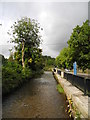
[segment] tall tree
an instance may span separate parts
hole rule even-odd
[[[84,22],[82,26],[76,26],[73,30],[72,36],[71,34],[69,41],[68,39],[68,44],[71,52],[69,56],[73,57],[72,58],[73,63],[74,62],[76,61],[78,65],[79,68],[83,69],[83,71],[87,68],[89,68],[90,70],[90,61],[89,63],[90,57],[90,51],[89,53],[90,49],[90,26],[88,25],[89,21],[88,20]]]
[[[41,37],[39,33],[39,31],[40,27],[38,22],[33,19],[32,21],[30,18],[24,17],[26,18],[21,18],[23,19],[19,20],[12,25],[14,26],[11,26],[12,30],[11,32],[7,32],[11,35],[12,35],[11,42],[13,42],[17,44],[17,47],[14,48],[17,49],[17,50],[21,48],[22,49],[21,54],[22,54],[22,58],[21,59],[23,68],[25,68],[25,57],[24,59],[25,53],[25,46],[28,45],[29,45],[29,48],[35,47],[39,47],[41,39]]]
[[[90,68],[90,51],[89,53],[90,49],[90,30],[89,21],[87,20],[82,24],[84,25],[80,26],[78,25],[74,28],[69,40],[68,41],[68,48],[63,48],[60,53],[58,57],[57,55],[56,62],[59,67],[67,68],[71,68],[73,67],[73,63],[76,61],[79,68],[83,70],[83,71],[88,68],[89,70]]]

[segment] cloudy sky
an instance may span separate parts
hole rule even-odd
[[[62,48],[67,46],[67,42],[70,37],[73,28],[77,25],[82,25],[83,22],[87,19],[88,19],[88,1],[84,2],[1,2],[0,5],[0,23],[2,23],[2,26],[0,26],[0,53],[1,53],[7,57],[9,56],[9,49],[12,48],[13,44],[7,43],[8,40],[10,40],[10,36],[7,33],[7,32],[10,28],[11,25],[16,21],[22,17],[26,16],[31,18],[32,19],[38,20],[38,21],[43,29],[43,30],[41,33],[43,41],[42,45],[40,45],[43,51],[43,55],[49,55],[53,57],[56,57],[59,53]]]

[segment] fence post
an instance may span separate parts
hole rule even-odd
[[[59,73],[57,71],[57,67],[56,69],[56,73]]]
[[[86,95],[86,76],[84,79],[84,95]]]
[[[68,73],[66,73],[67,75],[67,81],[68,79]]]
[[[74,78],[73,73],[72,75],[72,84],[73,86]]]
[[[64,73],[65,72],[61,71],[61,77],[64,78]]]

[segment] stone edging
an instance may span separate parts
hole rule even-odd
[[[63,88],[67,97],[67,99],[72,99],[73,102],[76,107],[80,112],[81,113],[80,117],[82,118],[86,118],[84,119],[89,118],[90,120],[90,117],[88,113],[88,105],[89,107],[88,102],[88,96],[84,96],[84,93],[74,86],[69,82],[65,79],[63,78],[61,78],[61,76],[55,72],[53,73],[57,78],[58,82]]]

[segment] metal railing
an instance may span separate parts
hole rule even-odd
[[[61,70],[57,70],[57,72],[61,77]]]
[[[78,88],[85,93],[83,94],[86,95],[90,96],[90,79],[88,78],[83,77],[81,76],[75,75],[68,73],[64,72],[64,78],[68,80],[70,83]]]
[[[56,72],[56,69],[54,67],[53,71]]]
[[[80,76],[71,74],[71,73],[64,72],[64,78],[68,81],[73,85],[80,89],[80,90],[84,92],[84,95],[86,95],[90,96],[90,79],[85,77]],[[57,72],[60,76],[61,74],[61,70],[57,69]],[[56,72],[56,71],[55,70],[55,72]]]

